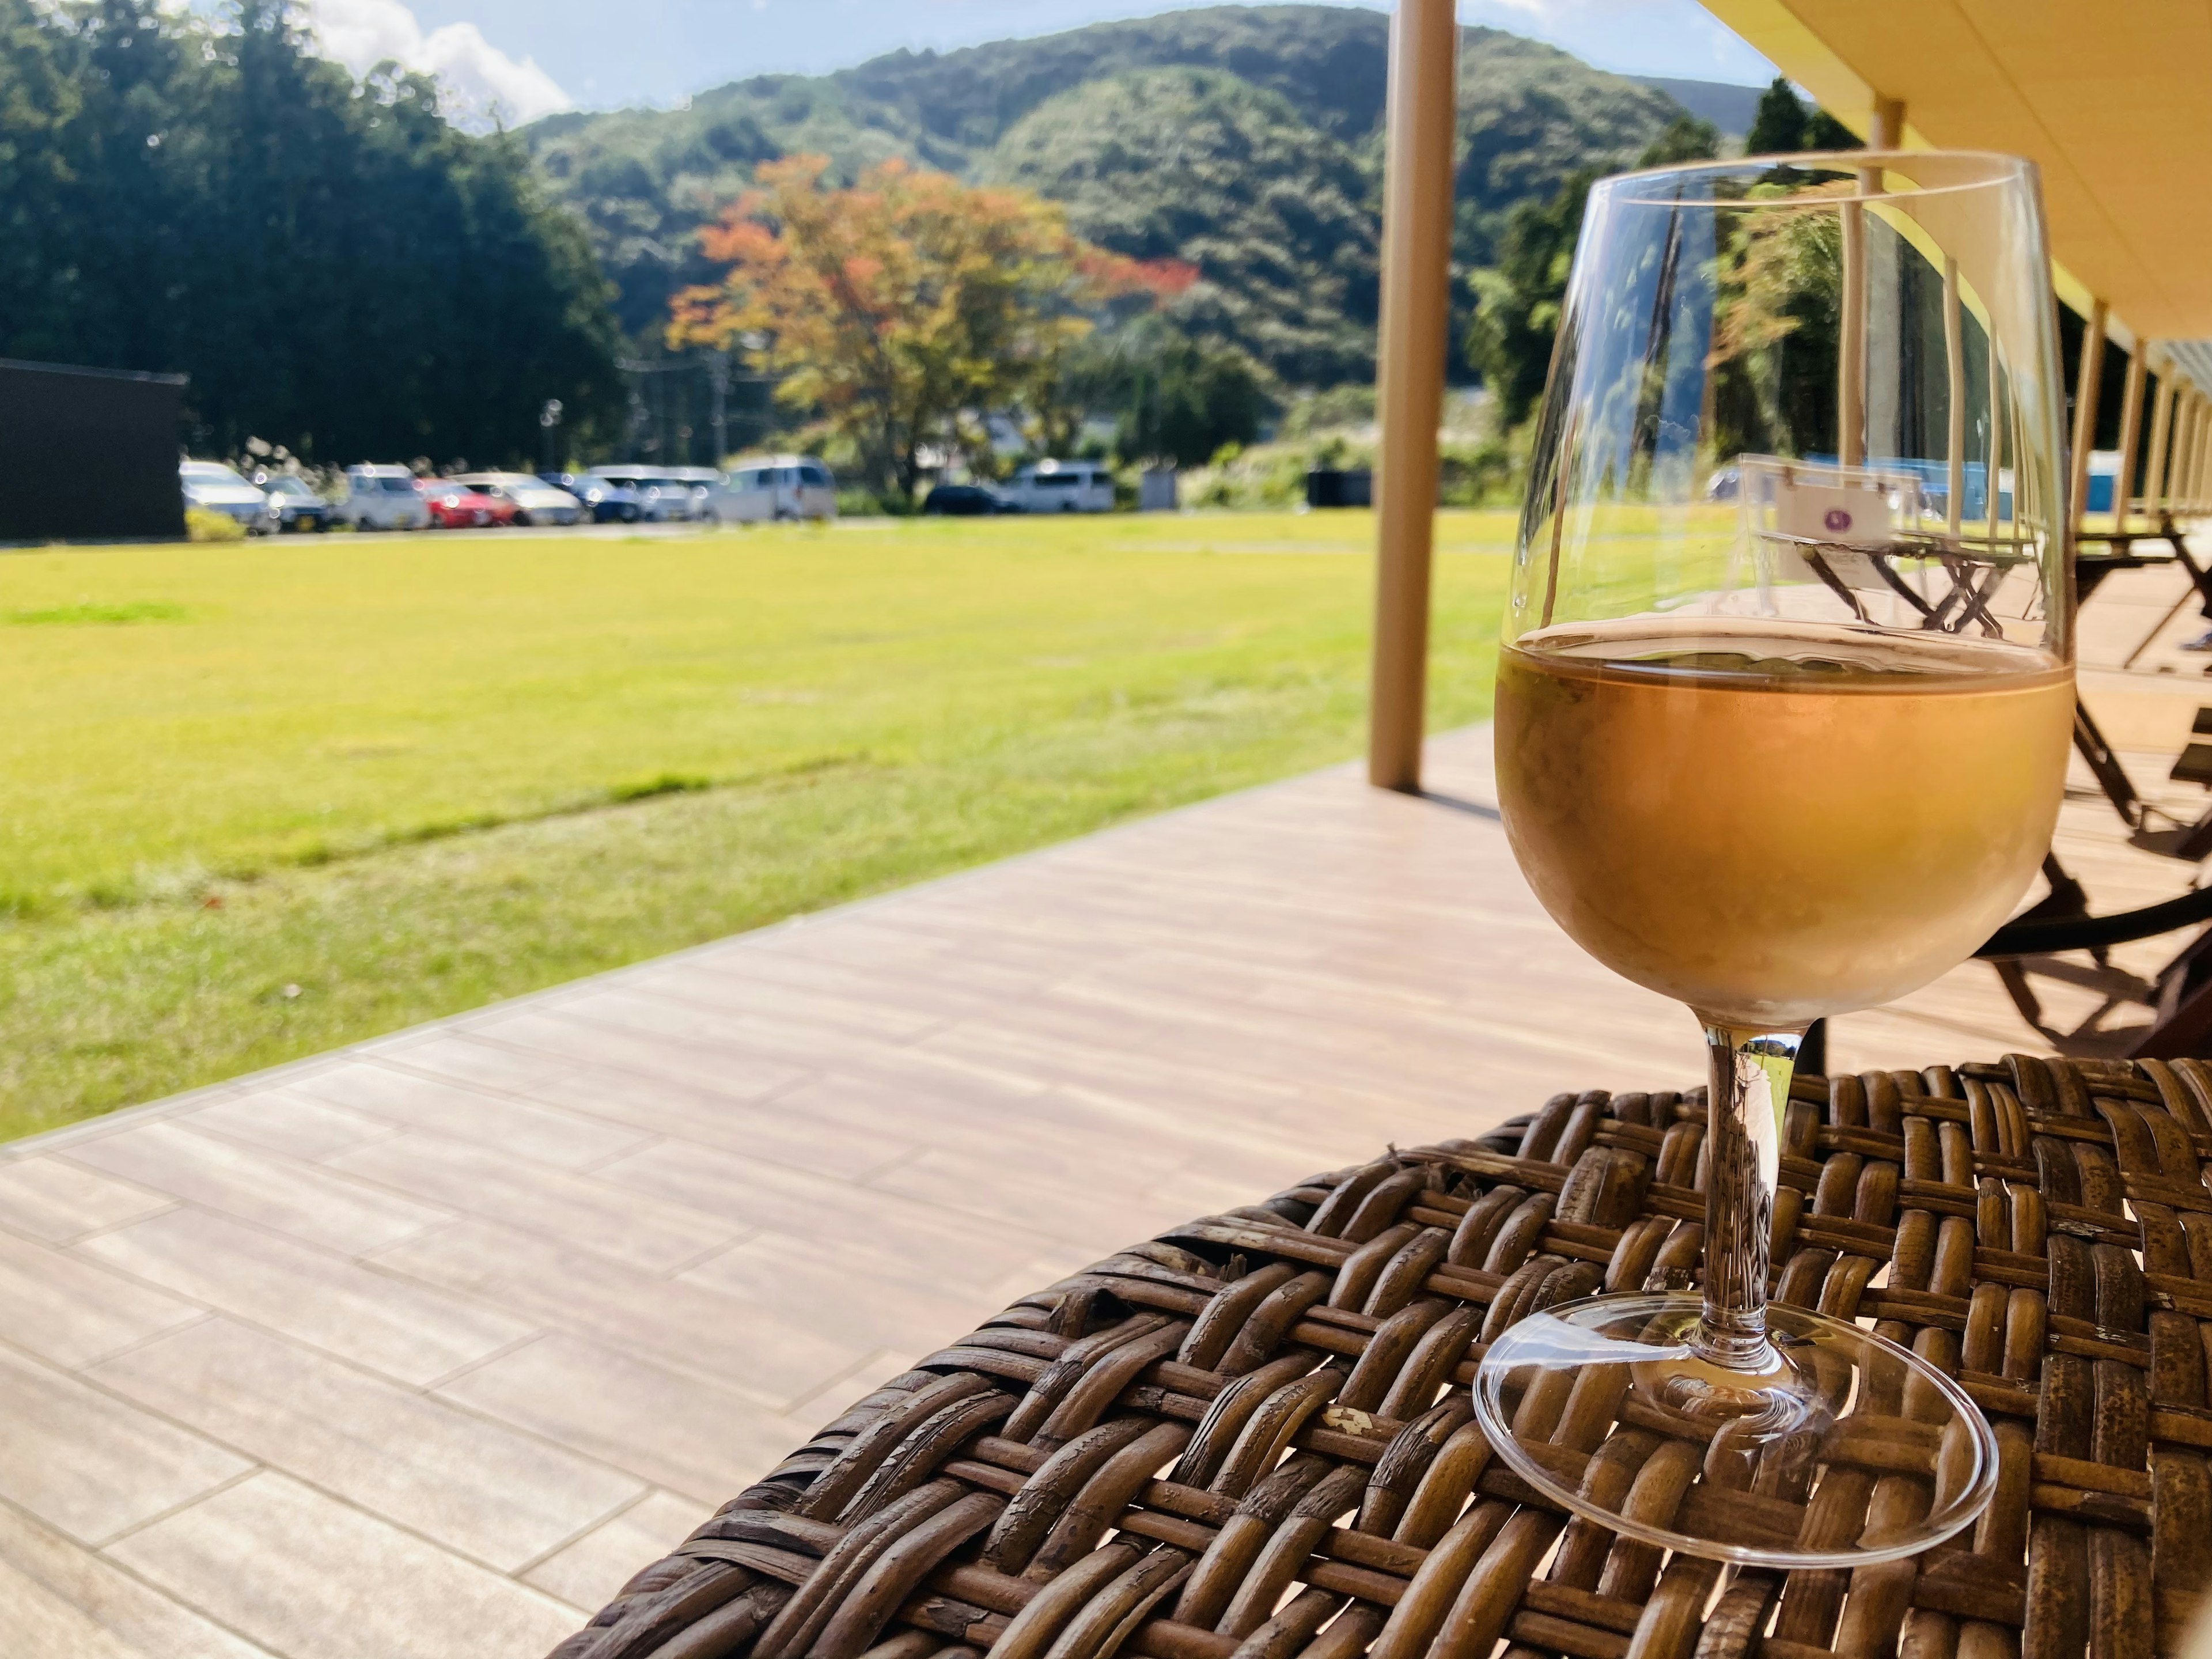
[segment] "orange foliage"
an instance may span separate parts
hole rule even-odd
[[[911,494],[921,446],[955,440],[963,414],[1008,408],[1056,369],[1068,345],[1091,326],[1087,314],[1119,298],[1170,298],[1196,280],[1196,269],[1176,261],[1137,261],[1090,246],[1068,232],[1062,210],[1022,190],[975,186],[894,160],[870,168],[851,188],[824,188],[826,158],[799,155],[761,166],[753,186],[700,235],[707,256],[730,267],[720,285],[688,289],[672,301],[671,345],[744,346],[759,367],[780,377],[779,398],[813,410],[854,441],[879,481]]]

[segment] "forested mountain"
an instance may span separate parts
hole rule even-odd
[[[547,204],[525,151],[514,138],[471,137],[442,118],[434,82],[382,74],[363,84],[313,52],[283,0],[236,0],[212,19],[155,0],[0,0],[0,356],[188,374],[187,409],[202,453],[233,453],[253,435],[325,463],[428,456],[494,462],[535,453],[542,401],[559,397],[581,418],[622,407],[605,286],[578,222]]]
[[[521,131],[555,193],[580,210],[620,295],[622,324],[641,339],[657,331],[676,289],[713,275],[698,253],[695,229],[741,191],[758,161],[804,149],[830,155],[838,178],[896,155],[970,178],[1016,180],[1067,203],[1077,232],[1120,252],[1191,260],[1204,278],[1180,305],[1192,327],[1245,348],[1286,381],[1315,385],[1364,375],[1370,366],[1389,18],[1362,8],[1279,5],[1194,9],[943,53],[896,52],[829,76],[760,76],[699,94],[681,110],[556,114]],[[1629,159],[1684,112],[1674,96],[1593,68],[1554,48],[1492,29],[1463,32],[1459,121],[1462,150],[1455,255],[1463,270],[1490,262],[1505,213],[1516,201],[1547,194],[1577,168]]]

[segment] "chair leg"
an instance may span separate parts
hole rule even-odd
[[[2126,774],[2087,709],[2077,698],[2074,730],[2074,744],[2097,777],[2100,787],[2130,829],[2140,827],[2143,806]]]

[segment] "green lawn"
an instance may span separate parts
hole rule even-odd
[[[223,545],[40,550],[0,560],[0,1135],[42,1128],[1354,754],[1364,709],[1372,520],[1347,514],[863,524],[672,539],[306,538]],[[1443,726],[1483,714],[1512,528],[1505,514],[1457,514],[1441,520],[1432,719]]]

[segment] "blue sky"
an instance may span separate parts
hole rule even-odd
[[[822,72],[901,47],[945,49],[1012,36],[1052,33],[1102,19],[1154,15],[1213,0],[307,0],[332,55],[361,69],[386,56],[439,70],[466,94],[523,119],[570,103],[588,107],[677,103],[687,95],[745,76],[774,71]],[[1601,67],[1628,73],[1763,84],[1773,70],[1692,0],[1462,0],[1461,18],[1551,41]]]

